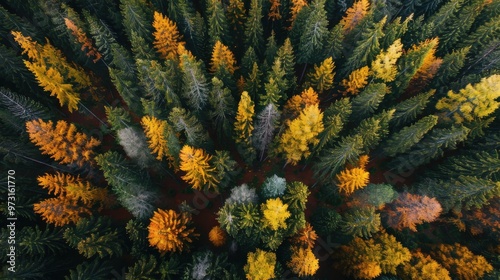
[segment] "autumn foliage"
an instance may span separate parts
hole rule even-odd
[[[180,170],[181,170],[187,173],[181,178],[190,184],[195,189],[200,190],[204,188],[208,188],[217,189],[217,184],[218,182],[216,178],[215,171],[216,169],[210,165],[210,161],[213,156],[206,154],[204,150],[200,148],[194,148],[190,146],[186,145],[181,149],[179,156],[180,158]]]
[[[55,126],[52,121],[44,121],[40,119],[26,122],[26,127],[30,140],[39,147],[43,154],[50,155],[53,159],[58,161],[63,164],[75,164],[81,167],[86,163],[92,163],[94,154],[93,149],[101,143],[98,140],[92,137],[88,138],[85,134],[76,131],[76,126],[73,124],[69,124],[65,121],[61,120],[57,122]]]
[[[89,39],[83,30],[77,26],[76,25],[73,21],[67,18],[64,19],[64,20],[67,27],[72,33],[80,44],[82,45],[81,50],[85,52],[88,57],[94,57],[93,62],[95,63],[100,60],[102,56],[99,52],[94,46],[91,39]]]
[[[266,280],[271,279],[275,277],[276,254],[272,252],[267,252],[258,248],[255,252],[249,252],[247,258],[247,262],[244,268],[246,275],[246,279],[251,280]]]
[[[280,228],[287,228],[286,220],[290,217],[290,213],[288,210],[288,205],[283,203],[279,197],[275,199],[268,199],[265,203],[261,205],[261,209],[263,214],[263,221],[262,219],[263,224],[273,230],[277,230]]]
[[[155,247],[161,252],[180,252],[185,250],[188,243],[192,242],[194,237],[198,235],[194,233],[194,228],[190,227],[191,217],[188,213],[178,213],[172,210],[166,210],[158,209],[150,220],[150,223],[148,227],[148,238],[150,246]]]
[[[400,230],[404,228],[408,228],[413,231],[417,231],[416,226],[417,224],[421,224],[425,222],[432,222],[441,214],[442,208],[439,202],[434,198],[430,198],[426,196],[422,196],[405,192],[399,195],[399,197],[393,202],[385,206],[387,207],[386,212],[387,224],[391,227]]]
[[[369,172],[365,171],[365,167],[368,161],[368,156],[364,155],[360,157],[356,167],[348,167],[337,175],[338,185],[341,192],[347,194],[347,195],[351,194],[356,190],[365,187],[369,182]]]
[[[154,40],[153,45],[162,58],[169,59],[176,59],[178,54],[178,46],[184,44],[181,36],[177,28],[177,24],[171,20],[160,13],[154,11],[154,20],[152,25],[156,31],[153,32]]]
[[[432,258],[439,262],[442,266],[458,277],[461,280],[477,280],[482,278],[487,273],[493,270],[492,266],[482,255],[476,255],[463,245],[457,243],[453,244],[439,244],[437,250],[432,250],[431,254]]]
[[[300,277],[310,276],[314,275],[319,268],[319,261],[313,253],[310,247],[305,248],[301,247],[292,247],[292,255],[291,260],[286,265],[291,269],[293,273],[297,274]]]
[[[225,244],[227,237],[227,233],[224,231],[218,226],[215,226],[210,230],[209,235],[209,240],[210,240],[214,246],[219,247]]]

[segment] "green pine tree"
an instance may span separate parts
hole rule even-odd
[[[322,56],[317,54],[322,52],[329,34],[328,29],[328,22],[325,7],[325,0],[313,0],[310,5],[310,6],[302,8],[298,15],[295,23],[292,28],[292,34],[295,33],[300,34],[297,39],[297,63],[304,63],[308,64],[321,62]]]
[[[208,134],[197,118],[188,111],[183,108],[173,108],[169,115],[169,120],[172,125],[174,129],[177,133],[182,133],[182,142],[186,144],[191,146],[204,148],[211,146]]]
[[[187,54],[181,54],[182,66],[181,64],[183,86],[182,89],[182,95],[191,109],[196,112],[200,112],[204,108],[206,104],[208,99],[209,89],[209,85],[206,77],[205,72],[202,62],[203,61],[197,60],[193,57],[191,57]]]
[[[209,49],[212,49],[216,42],[219,41],[227,46],[231,46],[231,39],[229,35],[229,27],[228,23],[222,2],[219,0],[208,0],[207,3],[207,10],[206,12],[208,20],[208,29],[209,45]]]
[[[245,47],[247,50],[250,46],[254,49],[257,54],[261,54],[263,46],[264,41],[263,36],[263,28],[261,20],[263,16],[262,13],[262,4],[260,0],[251,0],[250,5],[250,9],[245,24],[244,41],[245,39]]]
[[[383,83],[371,83],[360,93],[351,100],[352,105],[353,117],[358,121],[369,116],[374,113],[376,109],[377,109],[387,93],[389,93],[389,88]]]
[[[393,117],[390,122],[392,126],[397,127],[401,127],[410,123],[414,121],[423,111],[426,107],[428,103],[430,98],[435,94],[435,90],[430,90],[430,91],[423,93],[417,95],[404,101],[399,103],[392,108],[396,110],[395,111]]]
[[[380,214],[375,212],[375,207],[365,207],[363,208],[351,208],[348,212],[343,214],[343,220],[341,226],[343,233],[356,237],[357,236],[365,238],[371,237],[373,233],[379,232],[381,225],[381,221]]]

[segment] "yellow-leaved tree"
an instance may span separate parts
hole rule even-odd
[[[347,79],[342,80],[341,85],[346,89],[343,93],[344,96],[349,95],[355,95],[359,93],[360,89],[361,89],[366,86],[370,72],[369,73],[369,69],[368,65],[363,67],[355,70],[350,73],[350,74]]]
[[[153,45],[162,58],[176,60],[178,55],[178,45],[184,45],[182,38],[178,30],[176,23],[160,13],[155,11],[154,16],[153,26],[155,30],[153,33],[154,39]]]
[[[485,274],[490,272],[493,270],[493,266],[481,255],[476,255],[465,246],[458,243],[453,244],[439,244],[438,249],[431,252],[431,257],[440,263],[445,268],[460,280],[477,280],[482,279]]]
[[[55,127],[52,121],[44,121],[40,119],[28,121],[26,124],[27,131],[31,142],[38,146],[44,155],[45,154],[50,155],[54,160],[58,161],[62,164],[75,164],[81,167],[86,163],[93,163],[94,153],[92,149],[100,144],[98,140],[92,137],[88,137],[84,134],[76,131],[76,125],[66,123],[68,122],[62,120],[58,121]]]
[[[161,160],[166,156],[169,162],[175,167],[173,155],[170,153],[168,145],[167,138],[168,133],[173,133],[171,129],[166,120],[161,120],[153,116],[144,116],[141,121],[145,134],[148,139],[149,148],[157,155],[156,159]]]
[[[328,57],[318,66],[314,65],[314,71],[308,75],[308,80],[307,85],[312,87],[320,94],[332,88],[335,75],[334,71],[335,67],[332,57]]]
[[[296,247],[292,247],[292,253],[291,260],[287,264],[288,268],[294,273],[300,277],[313,276],[319,268],[319,261],[313,253],[311,248]]]
[[[359,0],[354,2],[353,6],[348,9],[347,8],[346,15],[341,19],[340,23],[343,28],[343,32],[344,34],[348,33],[354,29],[368,13],[369,7],[369,3],[371,3],[367,0]]]
[[[444,118],[447,119],[453,119],[456,123],[469,122],[474,120],[483,118],[491,114],[499,107],[500,102],[496,100],[500,97],[500,75],[496,74],[485,78],[482,78],[480,82],[473,85],[469,84],[457,93],[450,90],[447,95],[438,101],[435,108],[442,111],[445,113]]]
[[[155,247],[161,252],[179,252],[184,251],[186,243],[192,242],[193,238],[197,236],[194,232],[194,228],[190,226],[191,222],[191,215],[186,212],[178,213],[173,210],[166,210],[158,209],[150,220],[150,223],[148,227],[148,238],[150,246]]]
[[[217,183],[219,183],[216,177],[216,168],[211,166],[210,163],[212,156],[206,154],[204,150],[200,148],[195,148],[188,145],[184,145],[179,154],[180,160],[180,170],[181,170],[187,173],[181,177],[181,178],[190,184],[193,188],[198,190],[207,189],[213,189],[217,190]]]
[[[286,103],[284,107],[284,112],[287,117],[286,121],[288,121],[296,118],[305,107],[313,105],[318,105],[319,103],[318,95],[311,86],[307,89],[303,90],[301,94],[292,96]]]
[[[404,280],[422,279],[431,280],[451,280],[448,270],[443,267],[437,262],[429,256],[418,251],[413,253],[411,261],[398,268],[398,275]]]
[[[211,65],[210,72],[214,73],[218,71],[222,68],[227,70],[230,74],[234,73],[236,66],[236,61],[233,53],[229,49],[228,47],[223,44],[219,41],[216,42],[213,49],[211,61],[210,65]]]
[[[319,141],[317,137],[324,129],[323,122],[323,114],[319,109],[317,104],[312,106],[308,106],[303,110],[301,112],[299,116],[291,122],[288,128],[282,136],[281,135],[279,150],[284,153],[288,163],[295,165],[303,158],[307,158],[310,154],[310,146],[316,145]]]
[[[238,108],[236,118],[234,125],[235,133],[235,141],[239,152],[243,157],[248,165],[255,159],[256,155],[255,149],[253,148],[252,141],[253,124],[254,110],[254,103],[251,99],[247,91],[241,93],[241,98],[238,104]]]
[[[288,205],[283,203],[279,197],[274,199],[270,199],[266,200],[266,202],[261,205],[261,208],[263,215],[262,221],[265,226],[270,228],[273,230],[277,230],[280,228],[287,228],[286,219],[292,216],[288,210]]]
[[[368,185],[369,181],[369,172],[365,170],[367,163],[369,159],[367,155],[364,155],[359,158],[357,165],[353,167],[348,167],[342,171],[337,176],[339,191],[348,195],[352,194],[356,190],[364,187]]]
[[[267,252],[258,248],[255,252],[249,252],[247,256],[247,263],[244,267],[245,274],[248,280],[266,280],[274,278],[275,276],[276,254],[272,252]]]
[[[27,55],[30,60],[24,60],[24,64],[35,76],[40,86],[52,96],[57,97],[61,106],[66,106],[70,112],[78,108],[78,104],[80,101],[80,96],[79,91],[91,87],[90,77],[84,72],[82,68],[75,64],[69,63],[61,52],[54,47],[48,42],[43,46],[34,41],[28,36],[23,36],[21,32],[15,31],[11,31],[15,41],[20,45],[23,50],[23,54]]]
[[[397,68],[396,61],[400,58],[402,54],[403,46],[401,42],[401,39],[397,39],[392,43],[386,51],[381,51],[381,53],[377,55],[376,59],[372,62],[371,67],[372,72],[374,77],[382,80],[385,82],[393,82],[397,74]]]

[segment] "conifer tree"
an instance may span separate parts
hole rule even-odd
[[[100,60],[102,56],[98,51],[93,45],[93,42],[88,38],[86,34],[82,29],[75,25],[75,23],[71,20],[67,18],[64,18],[67,28],[71,30],[73,35],[80,44],[82,45],[81,50],[85,52],[85,54],[89,57],[94,57],[93,62],[95,63],[99,60]]]
[[[287,228],[287,224],[286,221],[291,215],[288,209],[288,204],[284,204],[280,198],[270,199],[266,200],[266,202],[261,205],[261,210],[263,214],[263,220],[262,218],[263,225],[270,228],[275,231],[281,228]]]
[[[210,47],[213,47],[217,41],[227,46],[230,42],[229,31],[229,27],[224,10],[223,3],[219,0],[210,0],[207,4],[208,30],[209,41]]]
[[[153,44],[156,50],[160,55],[161,58],[174,60],[177,59],[178,51],[178,45],[184,45],[181,34],[180,34],[176,23],[171,20],[160,13],[155,11],[154,14],[153,28],[156,30],[153,32],[154,40]]]
[[[232,127],[235,115],[235,102],[230,90],[225,86],[223,82],[216,77],[212,78],[212,89],[209,95],[209,101],[211,108],[209,114],[212,120],[212,123],[219,135],[223,135],[227,137],[231,135],[232,131]]]
[[[314,275],[319,268],[319,261],[313,253],[310,248],[292,247],[292,255],[291,260],[286,265],[291,269],[293,273],[297,274],[299,277],[310,276]]]
[[[334,71],[335,67],[332,57],[328,57],[318,66],[314,65],[314,72],[311,72],[308,76],[308,82],[305,83],[313,88],[320,94],[327,91],[333,87],[333,80],[335,75]]]
[[[401,275],[402,279],[406,280],[415,279],[443,280],[450,280],[452,279],[449,274],[449,271],[442,266],[428,255],[425,255],[419,251],[412,253],[412,258],[409,263],[404,264],[404,266],[398,268],[398,275]]]
[[[278,49],[276,38],[274,30],[272,30],[270,36],[268,37],[264,54],[264,62],[270,65],[272,64],[276,56]]]
[[[275,276],[276,254],[272,252],[268,252],[258,249],[254,252],[249,252],[247,256],[247,262],[244,268],[246,275],[246,280],[255,279],[259,279],[266,280],[274,278]]]
[[[178,87],[178,83],[176,80],[177,75],[174,68],[162,66],[157,60],[149,60],[137,59],[136,62],[138,73],[139,82],[145,92],[143,96],[149,100],[154,101],[155,107],[162,107],[165,105],[169,108],[177,107],[181,105],[180,97],[177,95]]]
[[[360,89],[362,89],[366,86],[368,82],[369,72],[369,68],[368,66],[364,66],[351,72],[347,78],[343,80],[342,79],[341,85],[346,89],[343,93],[344,96],[349,95],[356,95],[359,93]]]
[[[344,76],[359,68],[366,65],[370,65],[380,51],[381,47],[380,44],[380,40],[384,35],[383,29],[385,24],[387,20],[387,17],[384,18],[378,22],[372,24],[368,29],[363,31],[359,39],[356,43],[356,45],[353,49],[352,54],[348,58],[346,62],[342,71]]]
[[[413,125],[405,127],[398,132],[393,134],[387,141],[384,149],[385,153],[389,156],[393,156],[399,153],[403,153],[408,151],[409,149],[420,141],[426,133],[430,131],[437,123],[439,117],[432,115],[423,118],[413,124]]]
[[[287,163],[290,163],[295,166],[303,157],[306,158],[311,154],[310,145],[315,146],[319,141],[317,138],[318,134],[324,129],[323,122],[323,113],[321,113],[317,105],[309,106],[302,110],[298,118],[292,121],[287,129],[280,139],[280,151],[284,153]]]
[[[479,150],[461,155],[447,157],[437,168],[436,172],[432,172],[431,177],[439,178],[440,176],[457,177],[460,175],[475,176],[486,179],[498,180],[498,172],[500,169],[500,160],[498,150]]]
[[[308,6],[308,4],[306,0],[291,0],[290,16],[289,20],[291,24],[290,25],[291,28],[293,28],[294,23],[297,17],[297,16],[302,9],[303,8]]]
[[[298,37],[297,48],[297,63],[316,63],[320,61],[321,56],[316,55],[323,50],[328,34],[328,23],[325,8],[325,0],[312,0],[307,16],[302,24],[294,24],[292,32],[300,32],[301,35]]]
[[[481,255],[477,255],[472,252],[466,247],[460,244],[456,243],[454,244],[440,244],[437,250],[431,252],[431,257],[440,263],[444,268],[449,270],[454,276],[461,280],[470,279],[480,279],[487,273],[492,271],[493,269],[492,265]]]
[[[148,43],[151,43],[150,37],[151,31],[150,29],[152,20],[151,10],[144,0],[120,0],[120,11],[123,18],[122,22],[125,28],[124,29],[130,41],[132,37],[131,32],[133,31],[137,33],[141,38],[145,38]]]
[[[218,226],[215,226],[210,230],[209,235],[209,240],[210,240],[214,246],[219,247],[225,244],[227,237],[227,233],[224,231]]]
[[[257,63],[253,61],[252,67],[249,74],[247,79],[245,80],[244,91],[247,91],[252,100],[257,100],[258,97],[261,96],[261,89],[262,87],[261,83],[262,79],[261,78],[262,74]]]
[[[26,124],[26,129],[32,142],[40,148],[43,154],[49,155],[55,160],[59,161],[64,164],[75,164],[81,168],[86,163],[92,163],[94,154],[93,149],[101,143],[98,140],[92,137],[88,138],[85,134],[76,131],[76,126],[61,120],[54,126],[53,122],[51,121],[44,122],[42,119],[28,121]]]
[[[421,196],[404,192],[394,201],[386,206],[385,215],[388,226],[400,230],[407,228],[415,232],[417,231],[416,226],[417,224],[421,224],[425,222],[433,222],[441,214],[442,208],[438,201],[434,198],[430,198],[426,196]]]
[[[500,75],[493,75],[482,79],[479,83],[472,85],[470,84],[456,93],[449,91],[446,97],[441,98],[436,105],[436,109],[441,110],[446,112],[445,119],[449,119],[452,118],[456,123],[469,122],[477,118],[483,118],[491,114],[499,107],[500,103],[495,100],[500,96],[500,90],[498,85],[500,84]]]
[[[8,110],[11,114],[17,118],[23,121],[28,121],[38,119],[50,119],[54,114],[46,107],[34,100],[25,96],[13,92],[6,88],[0,88],[0,103],[2,107]]]
[[[325,47],[325,51],[324,56],[327,57],[331,57],[335,60],[337,60],[341,58],[343,50],[344,49],[342,44],[344,39],[344,35],[342,31],[342,26],[341,24],[337,24],[329,30],[329,35],[328,33],[327,41]]]
[[[80,100],[78,91],[89,87],[91,83],[88,75],[80,67],[69,64],[60,51],[55,48],[49,43],[42,46],[28,37],[23,36],[20,32],[13,31],[14,40],[22,47],[24,53],[28,56],[31,61],[24,60],[26,66],[35,76],[38,82],[43,89],[51,93],[51,96],[57,96],[61,106],[66,105],[70,112],[78,108],[78,104]]]
[[[391,125],[394,125],[396,127],[400,127],[406,124],[410,123],[416,119],[419,114],[421,114],[426,107],[428,103],[430,98],[435,94],[435,90],[430,90],[430,91],[423,93],[417,95],[404,101],[399,103],[393,107],[395,110],[393,117],[391,120]]]
[[[116,131],[116,133],[119,143],[123,148],[128,157],[136,161],[138,165],[142,168],[146,168],[150,166],[154,160],[149,150],[144,133],[138,128],[131,126]]]
[[[216,169],[210,163],[212,156],[206,154],[204,150],[199,148],[194,148],[190,146],[186,145],[181,149],[179,156],[180,160],[180,170],[187,173],[181,178],[187,182],[195,189],[201,190],[204,189],[208,190],[213,189],[217,192],[217,185],[218,181],[215,173]]]
[[[103,57],[103,58],[108,64],[111,60],[112,62],[111,47],[112,44],[116,43],[116,38],[115,40],[114,34],[110,26],[105,23],[104,21],[100,20],[86,11],[84,11],[83,14],[86,21],[89,27],[89,32],[94,40],[96,46],[98,51]]]
[[[380,214],[375,212],[375,207],[363,207],[361,208],[350,208],[348,212],[344,213],[341,228],[344,233],[351,236],[369,238],[375,233],[379,231],[381,226],[381,221]]]
[[[250,5],[250,9],[248,13],[248,16],[245,23],[245,33],[244,31],[245,44],[244,44],[246,48],[251,47],[254,49],[257,54],[261,54],[263,46],[264,41],[263,36],[263,28],[261,20],[263,16],[262,13],[262,5],[261,1],[257,0],[251,0]]]
[[[303,90],[301,94],[292,96],[287,102],[284,107],[285,114],[287,117],[288,121],[292,120],[299,116],[300,112],[308,106],[319,105],[318,94],[314,91],[312,87],[308,87],[310,88]]]
[[[96,157],[96,161],[100,168],[104,172],[104,176],[109,184],[111,185],[113,190],[117,195],[118,201],[135,217],[142,219],[150,217],[153,211],[153,207],[152,203],[155,198],[155,192],[151,190],[149,179],[132,167],[121,155],[116,152],[111,152],[109,151]]]
[[[355,120],[360,120],[369,116],[375,112],[383,100],[385,96],[389,91],[388,87],[383,83],[371,83],[359,94],[354,98],[353,98],[351,102]]]
[[[253,144],[255,148],[259,153],[260,159],[262,162],[265,153],[272,141],[275,135],[275,131],[278,125],[280,117],[280,113],[277,108],[273,103],[269,103],[256,117],[256,122],[255,129],[253,135]]]
[[[157,209],[154,213],[153,217],[150,219],[150,223],[148,227],[148,238],[150,246],[155,247],[161,252],[174,252],[186,250],[187,243],[189,243],[198,235],[194,233],[194,228],[190,227],[191,219],[191,215],[185,212],[181,213],[178,213],[172,210],[167,210]]]
[[[457,50],[454,50],[450,53],[446,54],[443,58],[442,63],[437,72],[433,80],[431,85],[436,88],[444,86],[459,74],[460,70],[464,67],[466,57],[470,52],[471,47],[465,47]]]
[[[369,9],[369,1],[365,0],[359,0],[354,2],[353,6],[349,8],[346,12],[346,14],[342,19],[340,23],[340,26],[342,26],[343,32],[343,34],[346,34],[353,30],[367,14]]]
[[[170,164],[173,164],[174,160],[174,155],[170,150],[168,144],[168,140],[169,136],[174,132],[166,120],[161,120],[153,116],[144,116],[141,121],[141,125],[143,126],[145,134],[148,139],[149,148],[152,150],[152,153],[157,154],[156,159],[161,160],[166,156]]]
[[[226,16],[233,34],[236,35],[234,38],[242,38],[244,30],[244,21],[246,13],[244,2],[241,0],[230,0],[226,8]]]
[[[271,2],[270,8],[268,14],[268,19],[272,20],[270,21],[275,21],[281,19],[280,8],[281,5],[280,0],[273,0],[269,1]]]
[[[394,80],[397,74],[396,64],[397,60],[402,56],[402,50],[403,46],[399,38],[390,45],[386,51],[381,51],[371,65],[371,69],[373,72],[374,77],[380,79],[385,82],[390,82]]]
[[[250,98],[246,91],[241,94],[241,98],[238,104],[238,107],[235,124],[234,123],[235,135],[235,141],[237,145],[238,149],[240,153],[244,158],[247,164],[251,163],[256,157],[255,151],[253,147],[252,140],[252,136],[254,128],[253,124],[254,112],[254,102]]]
[[[63,226],[71,223],[75,223],[81,219],[85,215],[91,215],[90,210],[86,207],[78,205],[76,201],[66,197],[59,197],[55,198],[49,198],[34,204],[33,203],[33,208],[34,212],[41,215],[43,220],[50,224],[54,224],[56,226]]]
[[[183,86],[182,95],[187,102],[190,108],[196,112],[201,111],[205,107],[208,97],[209,89],[209,85],[207,79],[205,75],[203,66],[202,61],[198,60],[197,59],[185,52],[180,54]]]
[[[217,73],[223,68],[231,74],[233,74],[236,68],[236,61],[233,54],[227,46],[223,45],[220,41],[216,41],[213,48],[210,71],[213,73]]]
[[[210,146],[208,134],[195,116],[185,109],[176,107],[177,108],[173,108],[169,115],[169,120],[172,125],[173,123],[173,129],[178,133],[182,132],[183,138],[186,144],[196,147],[201,147]]]
[[[365,170],[368,160],[368,156],[364,155],[359,158],[357,165],[353,167],[348,167],[337,175],[338,185],[340,192],[344,193],[348,195],[352,194],[356,190],[364,187],[368,185],[369,179],[369,173]]]
[[[282,46],[278,50],[276,59],[280,60],[282,69],[285,74],[284,78],[289,90],[290,89],[294,89],[296,85],[295,66],[295,57],[293,48],[290,39],[286,38]]]
[[[324,114],[324,129],[319,135],[319,142],[316,148],[316,152],[320,150],[326,146],[334,140],[338,135],[341,131],[345,123],[346,123],[352,112],[352,104],[350,103],[348,98],[343,98],[332,103],[325,111]]]

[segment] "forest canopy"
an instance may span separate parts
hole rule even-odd
[[[373,0],[48,0],[1,0],[0,5],[0,150],[3,169],[0,205],[3,219],[16,226],[2,227],[0,235],[8,246],[1,246],[2,275],[9,279],[264,279],[500,279],[500,261],[500,0],[377,1]]]

